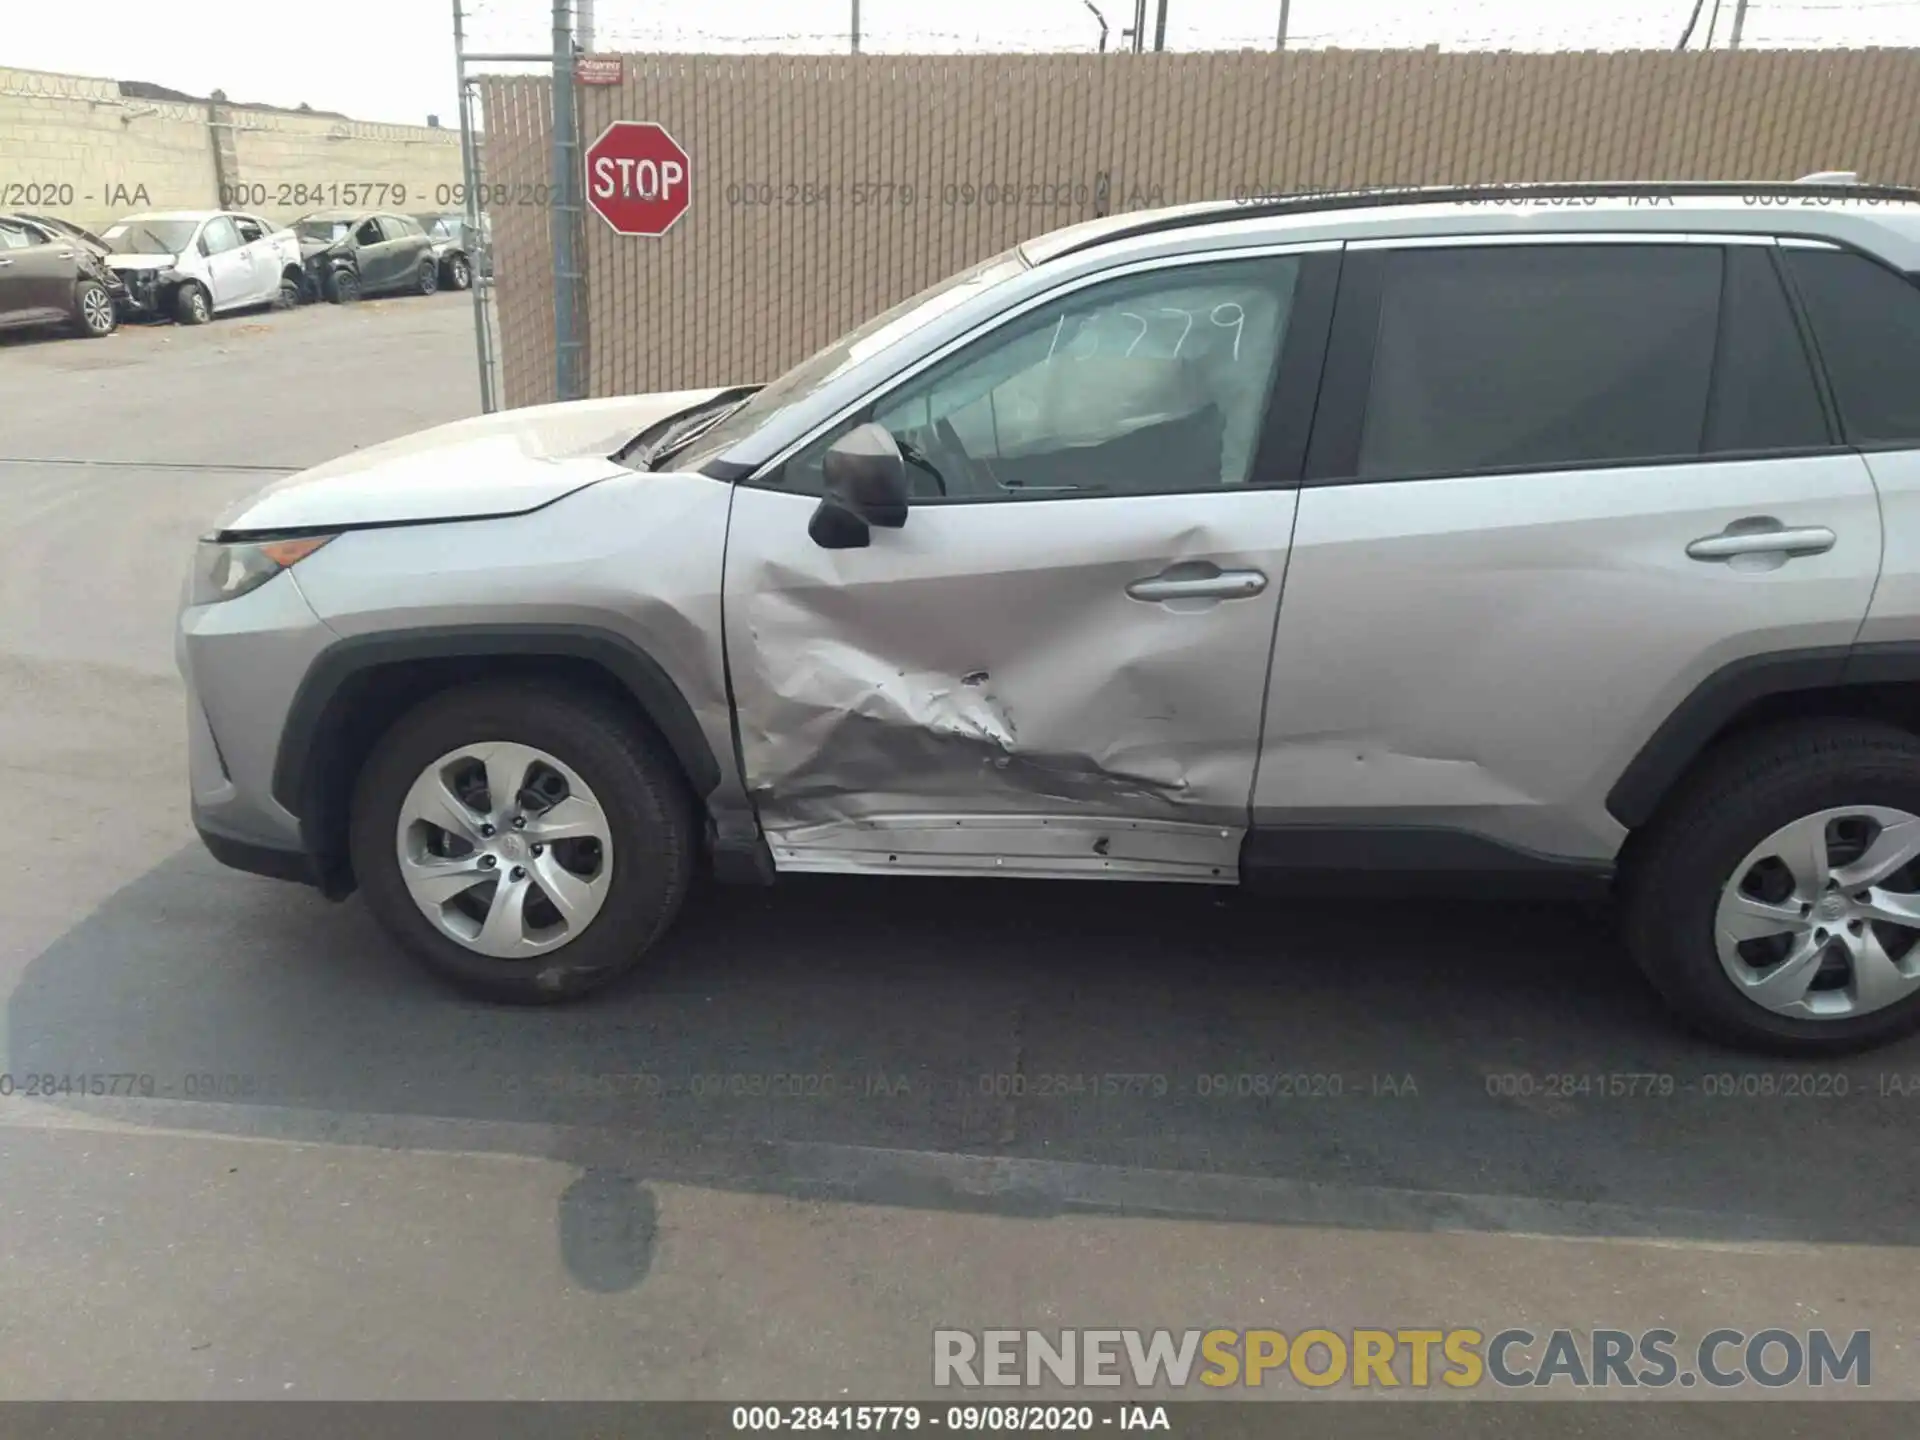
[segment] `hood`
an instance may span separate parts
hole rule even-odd
[[[608,456],[646,427],[723,392],[716,388],[563,403],[509,410],[444,425],[369,447],[275,482],[226,514],[216,528],[235,532],[341,527],[495,517],[528,512],[603,479],[635,473]]]
[[[305,259],[326,252],[345,247],[347,242],[344,238],[339,241],[330,241],[302,236],[296,236],[302,258]]]
[[[124,271],[168,270],[177,266],[178,257],[170,254],[155,255],[139,254],[116,254],[106,256],[106,263],[113,269]]]

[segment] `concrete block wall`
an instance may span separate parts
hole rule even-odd
[[[94,227],[133,210],[212,206],[217,188],[204,106],[123,98],[113,81],[0,68],[0,210],[27,210],[61,215]]]
[[[461,159],[457,130],[352,121],[323,116],[122,97],[112,80],[0,68],[0,210],[27,210],[61,215],[97,229],[137,209],[238,208],[284,222],[315,209],[360,205],[405,211],[460,208]]]
[[[234,207],[253,210],[272,220],[289,220],[315,209],[362,206],[406,212],[463,208],[461,151],[457,131],[221,108],[221,119],[231,119],[235,167],[227,185]]]

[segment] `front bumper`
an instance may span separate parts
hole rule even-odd
[[[282,732],[294,696],[315,657],[337,637],[315,613],[287,571],[247,594],[226,602],[182,608],[176,631],[176,662],[186,684],[190,797],[194,824],[210,850],[222,862],[259,873],[314,882],[299,821],[272,796],[272,776]]]
[[[228,836],[200,824],[196,814],[196,829],[201,840],[211,855],[222,864],[234,869],[264,877],[317,886],[318,882],[314,865],[307,852],[283,850]]]
[[[119,300],[123,314],[136,318],[156,318],[167,314],[171,295],[180,278],[178,271],[141,270],[113,271],[121,287]]]

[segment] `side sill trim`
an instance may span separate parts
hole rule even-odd
[[[1420,894],[1477,894],[1490,892],[1575,897],[1603,894],[1611,883],[1613,868],[1609,862],[1539,854],[1470,832],[1442,826],[1257,826],[1244,837],[1240,866],[1243,885],[1285,893]]]

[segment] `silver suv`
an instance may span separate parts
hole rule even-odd
[[[357,885],[394,937],[435,971],[487,996],[537,1002],[585,993],[630,969],[669,926],[697,869],[747,883],[805,871],[1285,884],[1324,905],[1361,888],[1614,887],[1638,964],[1684,1018],[1724,1040],[1819,1053],[1885,1041],[1920,1017],[1920,192],[1820,184],[1527,187],[1321,196],[1110,217],[1038,238],[912,298],[767,385],[544,406],[460,422],[360,452],[269,487],[203,542],[179,622],[197,827],[220,860],[344,896]]]

